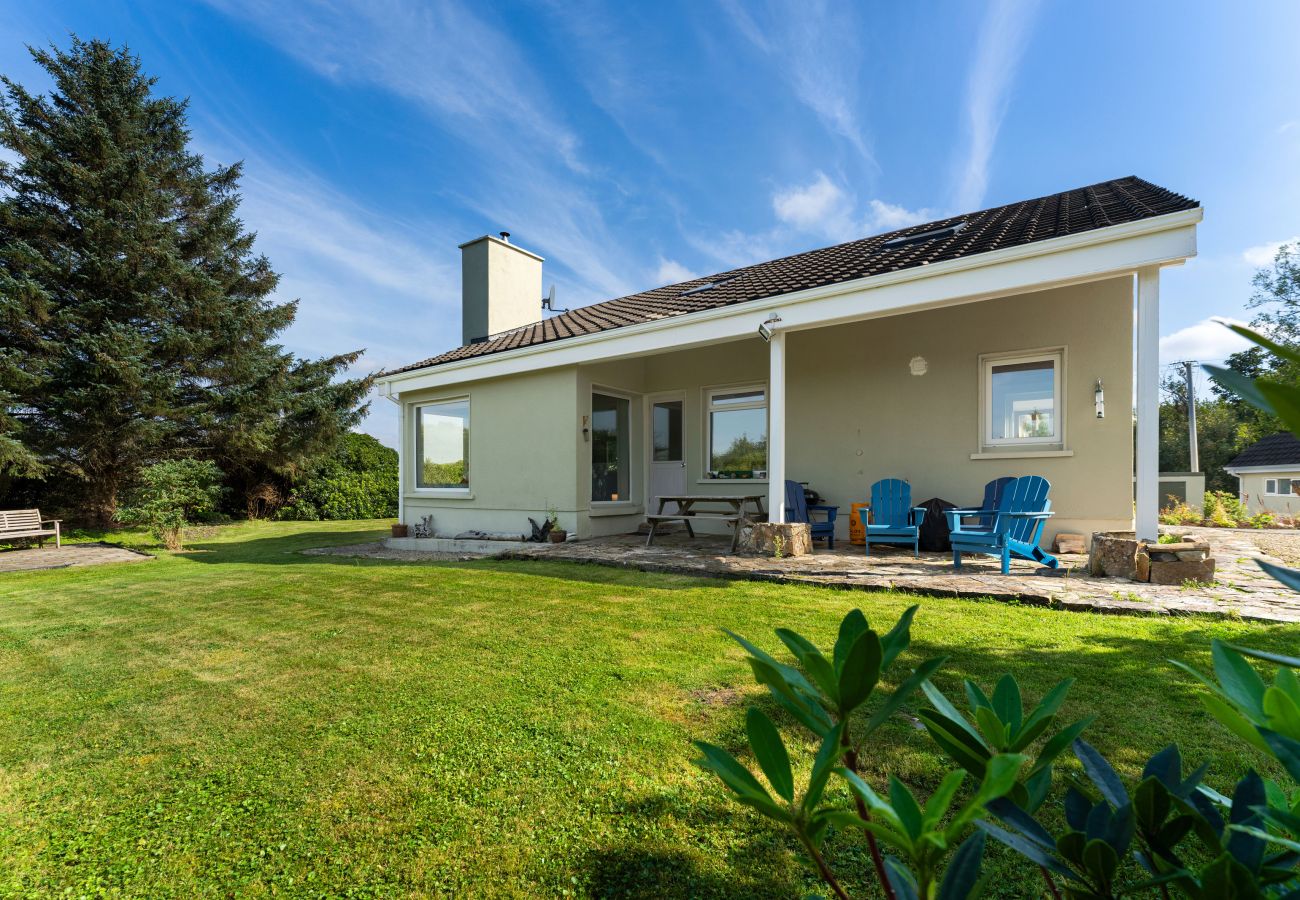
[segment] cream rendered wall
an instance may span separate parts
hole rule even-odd
[[[788,338],[787,477],[808,481],[848,511],[849,502],[865,500],[870,483],[882,477],[900,477],[912,482],[915,502],[936,496],[961,505],[979,504],[986,481],[1005,475],[1041,474],[1051,482],[1054,516],[1046,530],[1047,542],[1058,531],[1089,532],[1132,527],[1133,432],[1130,405],[1132,378],[1132,281],[1120,278],[816,331],[793,333]],[[980,449],[980,354],[1065,347],[1063,401],[1066,411],[1064,457],[971,459]],[[1096,379],[1102,378],[1109,398],[1105,419],[1095,418],[1094,393]],[[919,355],[928,362],[927,374],[912,376],[908,362]]]
[[[439,533],[454,533],[471,529],[523,533],[528,529],[527,516],[542,517],[550,504],[558,510],[561,525],[570,530],[577,526],[579,506],[572,462],[579,453],[577,370],[571,367],[519,376],[464,384],[434,392],[407,393],[400,396],[406,407],[403,463],[405,491],[403,521],[413,525],[423,516],[432,514]],[[470,402],[469,494],[465,496],[420,491],[414,487],[417,462],[414,458],[415,407],[423,402],[467,396]],[[586,498],[581,502],[585,516]]]
[[[1251,514],[1267,512],[1277,515],[1293,516],[1300,515],[1300,496],[1295,495],[1285,496],[1266,495],[1264,491],[1266,479],[1287,478],[1300,479],[1300,470],[1252,473],[1244,473],[1238,476],[1240,497]]]

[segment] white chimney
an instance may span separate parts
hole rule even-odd
[[[543,258],[510,243],[508,232],[501,232],[500,237],[486,235],[458,246],[462,253],[462,315],[463,343],[467,344],[541,320],[542,274]]]

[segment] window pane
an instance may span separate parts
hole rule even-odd
[[[592,393],[592,501],[614,501],[630,499],[629,488],[630,459],[629,426],[629,403],[627,399]]]
[[[417,454],[420,464],[417,474],[417,486],[424,488],[460,488],[468,485],[469,404],[467,400],[418,407],[417,412]]]
[[[1052,438],[1057,436],[1054,399],[1055,363],[1052,359],[1034,362],[1012,363],[991,366],[991,436],[994,441]]]
[[[654,404],[652,409],[653,449],[653,461],[682,461],[682,401],[673,401]]]
[[[765,392],[761,390],[755,391],[746,391],[719,393],[711,395],[710,402],[713,407],[732,407],[746,404],[765,403]]]
[[[1272,494],[1277,494],[1277,484],[1275,479],[1267,479],[1265,483],[1265,493]]]
[[[710,413],[710,476],[718,478],[766,478],[767,409],[761,408],[717,410]]]
[[[1291,479],[1278,479],[1277,490],[1277,494],[1284,495],[1292,493]]]

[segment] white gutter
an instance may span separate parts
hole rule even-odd
[[[399,373],[377,379],[391,391],[407,391],[558,366],[647,353],[738,338],[752,333],[767,312],[780,307],[785,330],[793,331],[1017,293],[1134,271],[1140,267],[1178,264],[1196,254],[1195,226],[1204,216],[1200,207],[1152,218],[814,288],[483,355]],[[918,282],[937,283],[967,274],[972,283],[927,291],[916,288]],[[667,330],[697,331],[689,340],[657,341],[652,337]],[[607,353],[583,351],[603,343],[616,343],[618,348]],[[979,277],[1012,266],[1025,270],[1012,275]],[[1120,245],[1131,246],[1132,253],[1120,253]],[[1053,264],[1069,255],[1069,263]],[[532,359],[540,355],[552,356],[549,360]]]
[[[1300,471],[1300,463],[1286,465],[1256,466],[1230,467],[1225,467],[1224,471],[1233,475],[1290,472]]]

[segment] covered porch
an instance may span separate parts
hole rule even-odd
[[[1040,475],[1050,481],[1053,516],[1042,538],[1046,547],[1057,533],[1133,530],[1134,429],[1129,397],[1143,394],[1142,371],[1155,378],[1155,327],[1143,328],[1135,360],[1134,321],[1157,303],[1158,269],[925,308],[911,309],[830,324],[811,321],[795,328],[783,308],[755,318],[755,331],[705,347],[669,348],[643,356],[578,366],[578,396],[591,475],[580,485],[579,538],[627,534],[682,497],[695,504],[697,531],[729,534],[735,513],[787,522],[785,480],[805,483],[824,503],[837,506],[835,541],[847,542],[856,504],[869,501],[872,483],[886,478],[907,481],[915,506],[934,498],[961,507],[979,506],[989,481],[1010,476]],[[1149,412],[1136,444],[1152,465],[1138,468],[1139,488],[1150,495],[1149,533],[1156,527],[1155,411]]]

